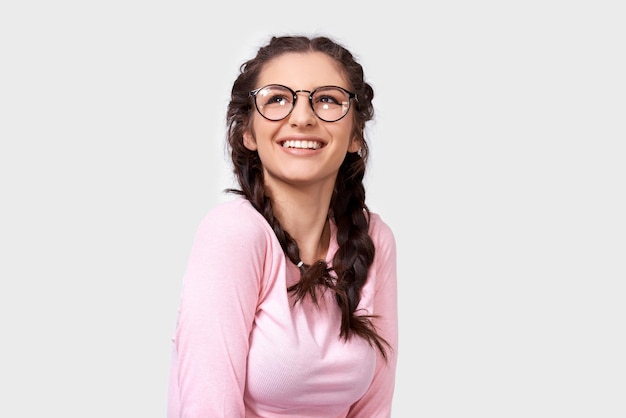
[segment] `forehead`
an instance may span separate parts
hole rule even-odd
[[[295,89],[313,89],[320,86],[331,85],[335,85],[349,89],[350,87],[344,72],[340,64],[335,60],[326,54],[319,52],[308,52],[306,53],[286,53],[276,57],[266,63],[261,71],[259,75],[258,86],[270,84],[282,84]]]

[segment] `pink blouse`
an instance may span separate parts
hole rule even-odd
[[[299,279],[299,270],[285,256],[277,239],[266,221],[247,200],[238,198],[221,204],[209,212],[199,226],[184,277],[172,350],[169,385],[168,418],[269,418],[273,417],[290,418],[389,418],[391,414],[397,355],[398,330],[397,319],[396,245],[392,232],[376,213],[371,215],[370,232],[376,248],[375,258],[359,304],[360,313],[381,316],[374,323],[380,335],[392,345],[387,362],[362,338],[354,336],[347,341],[339,338],[340,312],[331,291],[325,292],[318,308],[307,298],[293,306],[291,295],[285,290]],[[337,247],[335,226],[331,221],[331,241],[326,262],[330,264]]]

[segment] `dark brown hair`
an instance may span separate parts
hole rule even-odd
[[[227,189],[227,191],[243,195],[264,216],[276,235],[286,255],[296,265],[300,260],[298,245],[274,216],[271,201],[267,196],[264,186],[262,163],[257,152],[248,150],[243,143],[243,136],[255,110],[249,92],[255,89],[260,72],[269,61],[285,53],[323,52],[338,63],[357,98],[353,103],[354,134],[360,146],[360,152],[347,154],[339,170],[330,204],[329,211],[337,227],[338,249],[334,257],[330,268],[323,259],[312,264],[300,266],[301,280],[287,290],[294,293],[296,302],[309,295],[317,305],[318,288],[333,290],[342,314],[339,336],[347,340],[354,334],[365,339],[379,350],[385,359],[387,343],[377,332],[369,315],[357,315],[356,310],[361,298],[361,290],[367,279],[369,269],[374,259],[375,247],[368,233],[370,212],[365,202],[365,190],[363,182],[368,154],[368,147],[364,135],[365,123],[373,118],[374,112],[372,101],[374,94],[372,87],[364,79],[363,68],[346,48],[327,37],[281,36],[271,38],[268,44],[259,49],[256,56],[241,65],[239,74],[233,85],[227,112],[228,146],[233,164],[233,170],[241,189]]]

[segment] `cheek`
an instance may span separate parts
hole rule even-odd
[[[273,138],[277,133],[280,128],[281,124],[277,122],[268,121],[259,115],[255,115],[252,121],[251,125],[250,132],[254,134],[254,138],[256,138],[257,144],[265,140]]]
[[[360,147],[355,139],[357,138],[354,131],[354,126],[351,121],[347,121],[348,123],[336,126],[337,129],[333,132],[334,138],[341,139],[345,142],[348,152],[356,152]]]
[[[253,151],[258,151],[259,146],[260,146],[269,139],[271,140],[277,129],[272,123],[263,118],[259,114],[254,114],[244,135],[244,145],[249,149]]]

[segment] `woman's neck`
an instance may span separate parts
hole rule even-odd
[[[274,211],[274,216],[278,219],[282,226],[297,243],[299,248],[301,260],[308,265],[320,259],[326,259],[330,238],[330,227],[328,219],[329,206],[332,190],[322,193],[313,193],[301,190],[293,191],[289,193],[273,193],[270,197]]]

